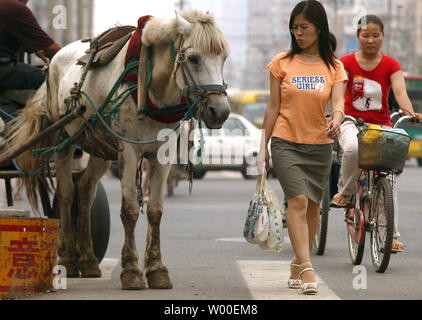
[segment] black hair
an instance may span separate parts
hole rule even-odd
[[[337,46],[337,42],[336,38],[334,34],[330,32],[329,35],[329,39],[331,47],[334,53],[336,50]]]
[[[295,18],[297,15],[302,14],[309,21],[314,24],[316,28],[320,31],[319,38],[319,53],[322,59],[328,68],[333,67],[335,70],[337,66],[335,59],[334,51],[330,43],[330,36],[328,21],[325,9],[319,1],[313,0],[306,0],[298,3],[294,8],[291,14],[289,24],[289,29],[292,30]],[[300,53],[302,50],[296,40],[296,37],[291,32],[291,48],[287,56],[291,58],[296,54]]]
[[[358,22],[357,36],[359,37],[362,27],[368,25],[366,24],[372,23],[377,25],[380,26],[382,34],[383,34],[384,37],[384,25],[382,21],[378,16],[374,15],[368,15],[361,17]]]

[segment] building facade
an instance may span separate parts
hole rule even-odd
[[[248,1],[247,47],[245,72],[243,78],[242,89],[269,89],[269,78],[268,73],[264,72],[264,69],[274,56],[278,53],[289,49],[291,40],[288,24],[292,9],[298,1],[296,0],[262,0],[258,1]]]
[[[31,1],[27,4],[33,12],[42,28],[54,39],[62,46],[79,39],[91,36],[93,31],[93,0],[38,0],[36,1]]]

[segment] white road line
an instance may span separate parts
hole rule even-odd
[[[208,178],[217,179],[224,179],[231,178],[231,179],[235,178],[239,179],[243,179],[243,177],[240,172],[241,171],[236,171],[224,170],[222,171],[210,171],[206,173],[205,179],[210,179]]]
[[[215,239],[215,241],[228,242],[243,242],[247,243],[247,241],[242,237],[233,237],[231,238],[219,238]],[[287,235],[285,238],[284,236],[284,243],[290,243],[290,239]]]
[[[289,261],[272,261],[240,260],[237,263],[241,273],[249,288],[252,298],[256,300],[338,300],[340,299],[325,283],[317,274],[317,278],[319,287],[319,295],[307,296],[302,294],[300,289],[289,289],[287,285],[287,281],[289,277]]]
[[[111,280],[113,271],[116,267],[119,267],[120,263],[120,259],[108,258],[104,258],[100,264],[100,267],[102,274],[101,278],[68,278],[67,281],[68,285],[76,284],[76,283],[89,281],[90,282],[100,281]]]
[[[102,278],[105,279],[111,279],[113,271],[116,267],[119,267],[120,263],[120,259],[110,258],[104,258],[100,264],[100,268],[102,272]]]
[[[293,290],[287,287],[287,280],[289,276],[289,261],[245,260],[238,260],[237,264],[241,274],[247,285],[250,291],[252,298],[256,300],[336,300],[340,299],[326,284],[317,274],[317,278],[319,286],[319,294],[315,296],[306,296],[302,294],[300,289]],[[98,281],[111,280],[113,272],[116,268],[120,268],[120,259],[110,258],[104,258],[100,265],[102,273],[102,278],[67,278],[68,286],[82,282],[93,282]],[[220,241],[246,241],[242,238],[223,238],[215,240]]]

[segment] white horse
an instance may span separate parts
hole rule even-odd
[[[82,95],[79,101],[86,109],[82,116],[64,127],[67,136],[73,136],[84,128],[92,134],[89,142],[84,135],[79,135],[70,146],[54,157],[57,183],[56,190],[60,219],[59,264],[65,266],[69,277],[101,277],[99,263],[93,251],[90,227],[90,214],[98,182],[108,168],[111,159],[118,159],[122,192],[121,217],[125,232],[125,238],[122,253],[122,267],[121,280],[123,289],[146,289],[142,271],[138,263],[138,254],[135,242],[135,227],[139,213],[139,206],[136,186],[137,164],[144,156],[150,159],[152,169],[151,176],[150,196],[147,206],[148,228],[144,264],[149,288],[173,288],[167,269],[162,262],[160,243],[160,223],[163,211],[163,190],[170,168],[170,163],[163,165],[157,160],[157,152],[164,141],[148,144],[133,144],[122,141],[109,134],[102,124],[93,126],[87,122],[95,113],[86,96]],[[222,33],[216,26],[212,14],[188,11],[176,15],[176,19],[150,18],[145,25],[141,39],[143,47],[149,48],[152,62],[152,82],[147,92],[153,104],[161,108],[179,105],[186,85],[191,87],[190,99],[200,101],[196,115],[210,129],[221,128],[230,113],[230,109],[223,85],[223,66],[228,53],[228,45]],[[27,105],[9,134],[9,145],[14,146],[21,144],[41,131],[41,116],[46,115],[50,121],[56,121],[68,111],[70,91],[81,78],[84,68],[75,63],[89,47],[89,43],[77,41],[61,49],[50,62],[47,80]],[[140,141],[156,140],[159,130],[176,128],[177,123],[166,124],[151,119],[139,117],[137,105],[130,96],[120,107],[115,118],[106,120],[112,129],[119,135],[128,139]],[[97,107],[102,104],[124,69],[128,43],[108,65],[90,70],[87,75],[82,89],[92,100]],[[76,145],[81,145],[90,155],[87,167],[81,177],[76,181],[72,181],[71,164]],[[27,151],[16,160],[24,170],[30,171],[39,167],[40,157],[33,158]],[[76,233],[72,232],[71,206],[76,191],[79,213]],[[27,192],[31,200],[36,203],[36,184],[33,178],[26,183]],[[125,91],[129,86],[125,83],[119,87],[114,97]],[[168,50],[172,42],[176,48],[174,60]],[[42,145],[53,145],[57,138],[56,134]],[[104,111],[111,110],[109,105]]]

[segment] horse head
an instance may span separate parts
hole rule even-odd
[[[209,129],[220,129],[230,113],[230,106],[227,98],[226,87],[223,77],[223,69],[224,63],[229,53],[229,46],[224,36],[216,25],[212,14],[193,10],[180,13],[176,12],[176,18],[155,28],[154,32],[149,32],[153,23],[145,28],[145,32],[142,40],[149,45],[155,43],[158,48],[158,43],[166,38],[167,42],[174,43],[174,54],[173,69],[170,77],[180,96],[180,92],[184,92],[193,101],[199,101],[196,118],[203,121]]]

